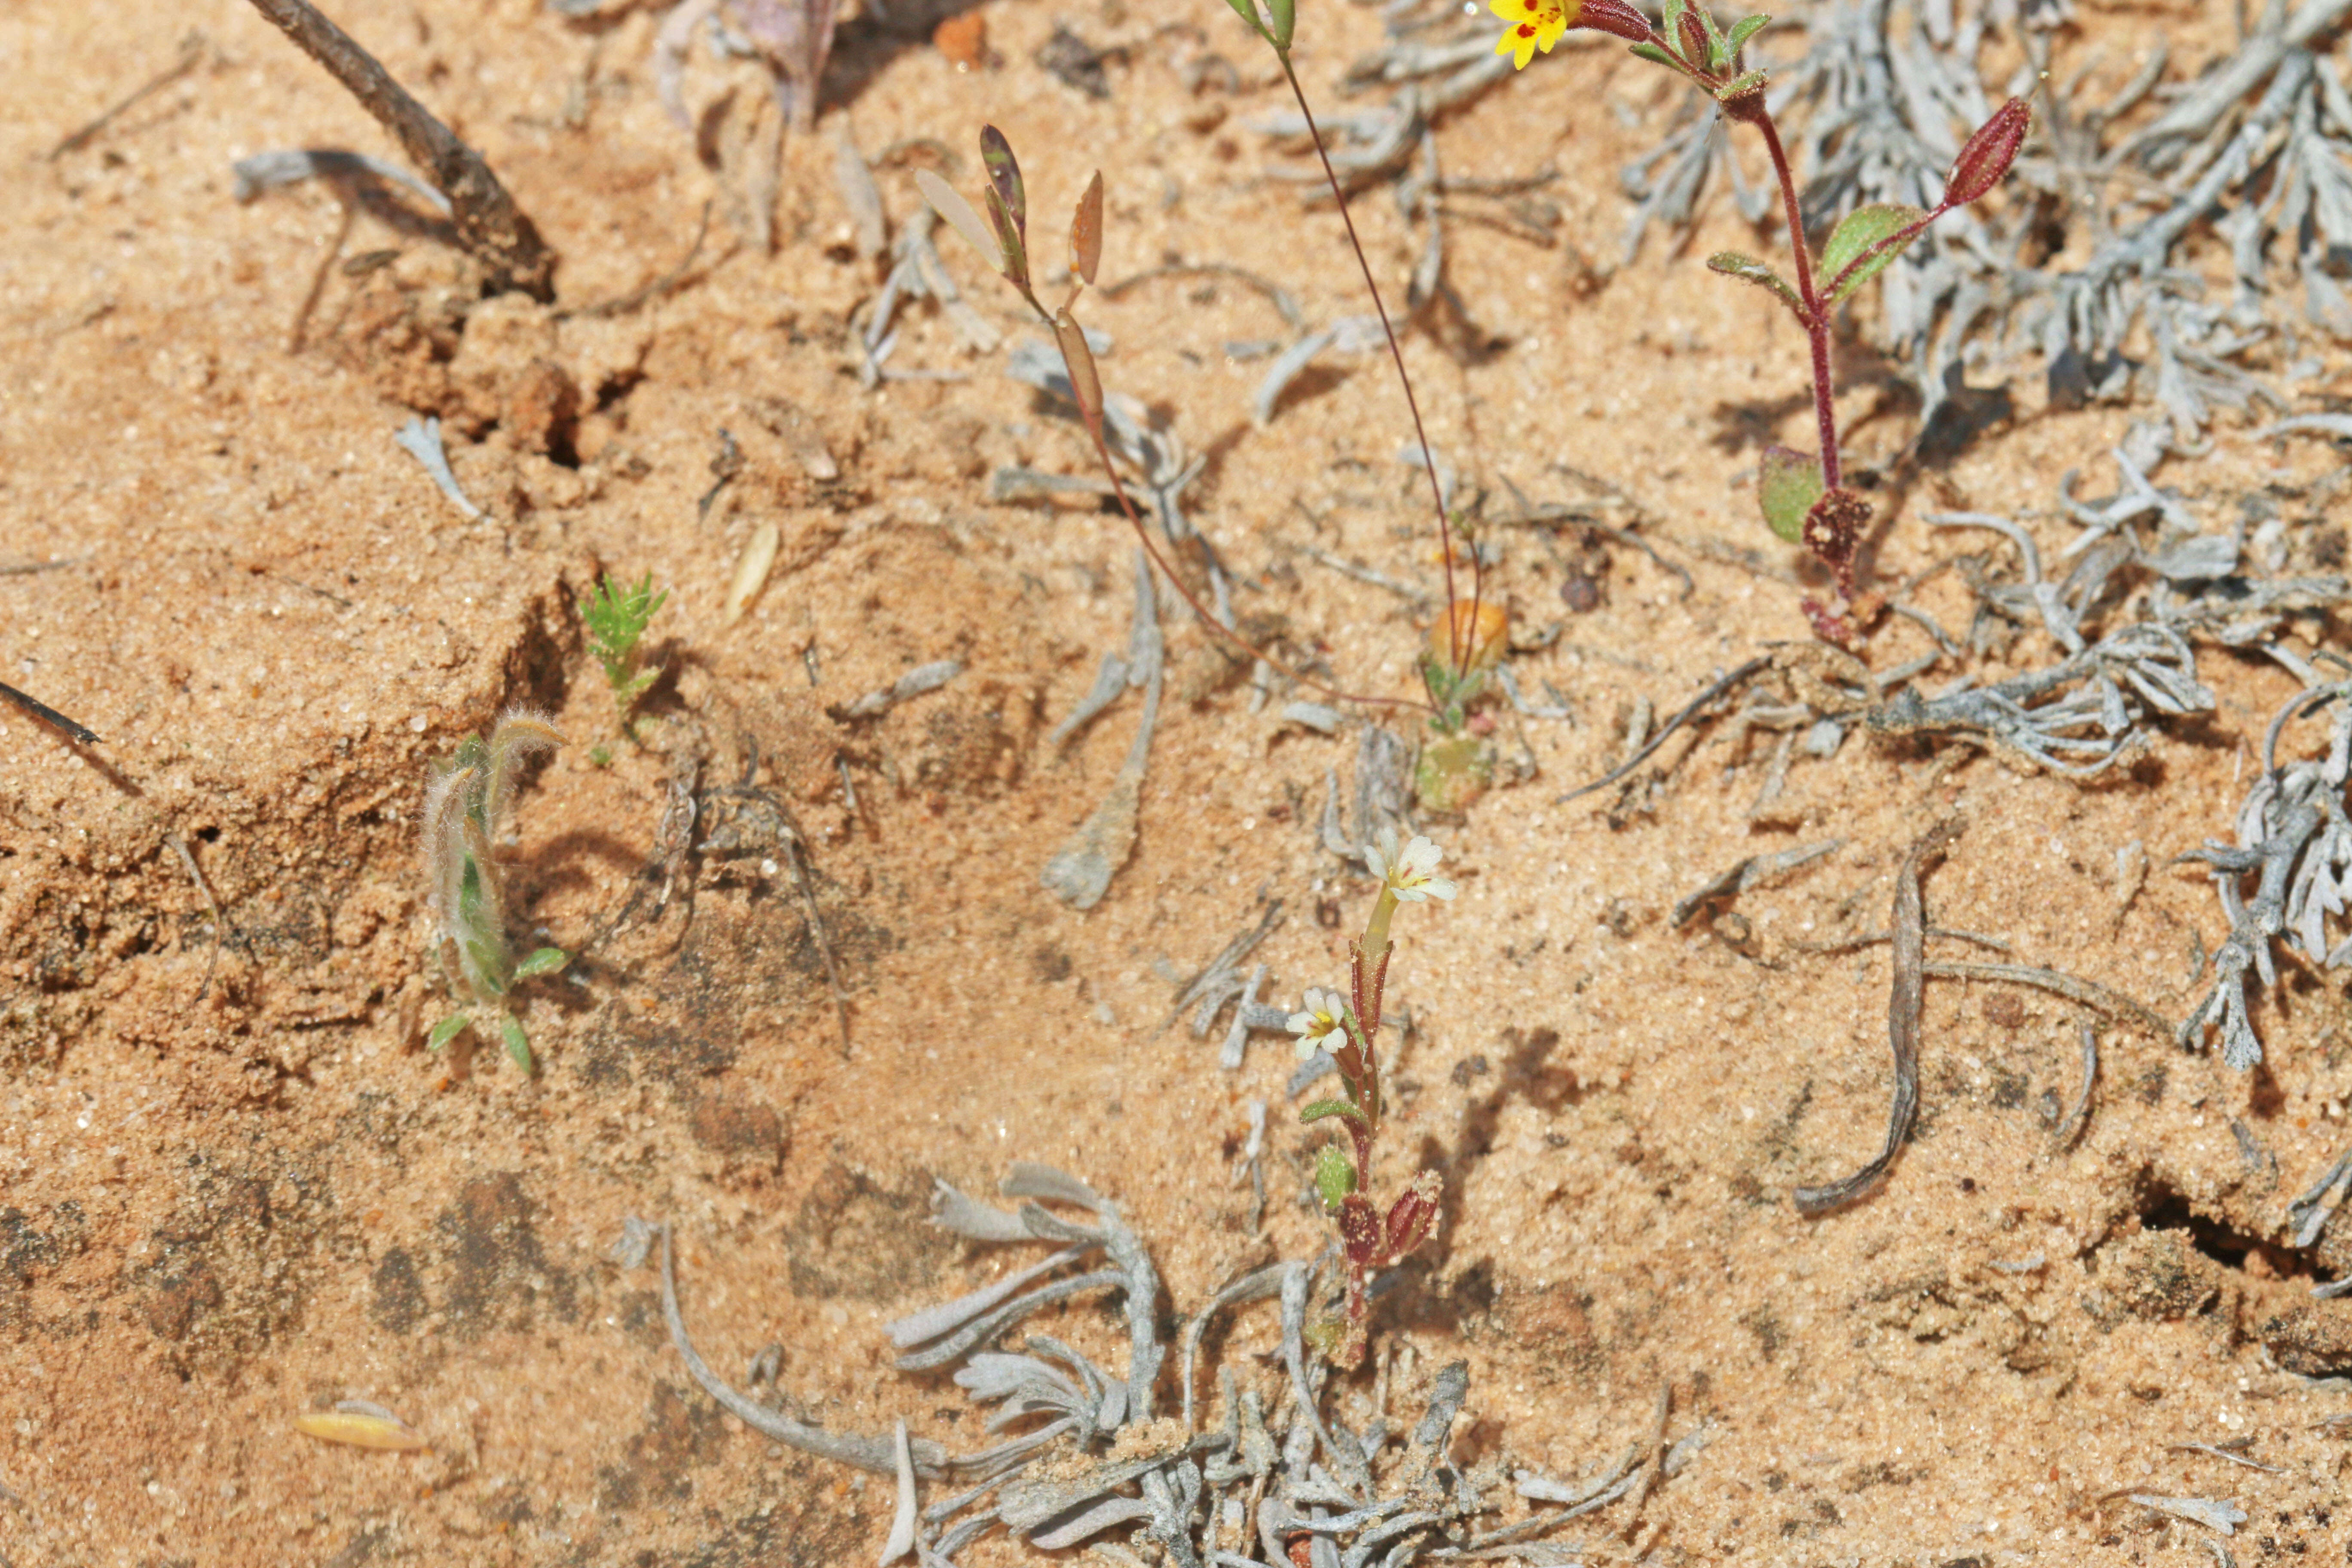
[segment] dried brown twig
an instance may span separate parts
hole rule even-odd
[[[1907,853],[1898,874],[1892,921],[1894,955],[1889,1012],[1889,1035],[1894,1060],[1895,1088],[1886,1135],[1881,1152],[1852,1175],[1823,1186],[1795,1188],[1791,1197],[1800,1213],[1812,1217],[1844,1206],[1870,1190],[1892,1163],[1909,1133],[1918,1106],[1917,1054],[1925,982],[1925,916],[1920,878],[1927,861],[1941,856],[1964,825],[1953,817],[1930,829]]]
[[[484,160],[404,89],[372,55],[306,0],[251,0],[255,6],[339,80],[390,132],[411,160],[452,203],[454,226],[462,247],[488,268],[484,286],[491,294],[515,289],[544,302],[553,300],[556,258]]]
[[[76,743],[82,745],[100,744],[101,738],[90,730],[28,695],[10,686],[0,684],[0,700],[15,704],[32,717],[57,729]]]

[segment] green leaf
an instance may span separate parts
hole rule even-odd
[[[521,960],[513,973],[513,980],[518,982],[561,971],[569,963],[569,955],[562,950],[550,946],[539,948]]]
[[[1714,90],[1714,95],[1719,102],[1727,103],[1748,94],[1760,91],[1768,82],[1768,72],[1755,68],[1723,83]]]
[[[1801,542],[1805,517],[1826,489],[1819,460],[1811,455],[1776,446],[1765,448],[1759,471],[1759,492],[1762,515],[1773,532],[1785,542]]]
[[[534,1062],[527,1037],[520,1022],[510,1016],[501,1017],[501,1031],[506,1050],[509,1058],[520,1071],[527,1075],[533,1071]]]
[[[1274,37],[1257,13],[1251,0],[1228,0],[1229,5],[1259,37],[1271,44],[1275,42]]]
[[[460,940],[459,948],[467,981],[479,997],[503,995],[510,983],[509,959],[498,943],[479,934],[468,934]]]
[[[1630,52],[1638,58],[1672,68],[1679,68],[1680,63],[1667,49],[1654,43],[1643,42],[1632,46]]]
[[[1327,1210],[1337,1210],[1345,1197],[1356,1190],[1358,1177],[1352,1163],[1339,1145],[1326,1143],[1318,1152],[1315,1178],[1318,1194]]]
[[[1801,298],[1793,288],[1759,259],[1741,252],[1721,251],[1708,257],[1706,265],[1712,271],[1765,289],[1780,298],[1803,323],[1807,314]]]
[[[1336,1116],[1344,1117],[1356,1121],[1368,1123],[1368,1120],[1360,1110],[1349,1102],[1342,1100],[1326,1100],[1312,1103],[1300,1110],[1299,1117],[1301,1123],[1308,1123]]]
[[[1290,47],[1295,33],[1295,0],[1266,0],[1266,7],[1272,25],[1270,40],[1278,50],[1286,50]]]
[[[1694,14],[1701,23],[1707,43],[1708,62],[1711,69],[1718,72],[1729,69],[1730,56],[1725,46],[1727,41],[1724,33],[1713,16],[1711,6],[1702,4],[1693,7]]]
[[[471,1024],[467,1015],[458,1014],[444,1019],[434,1026],[426,1037],[427,1049],[437,1053]]]
[[[1839,223],[1819,258],[1822,297],[1828,304],[1839,303],[1894,260],[1917,235],[1905,231],[1917,229],[1929,216],[1920,208],[1895,204],[1875,204],[1856,209]]]
[[[1769,23],[1770,17],[1761,15],[1749,16],[1736,24],[1729,31],[1726,38],[1727,58],[1726,68],[1734,62],[1748,40]]]

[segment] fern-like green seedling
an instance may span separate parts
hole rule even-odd
[[[518,955],[508,933],[500,885],[501,870],[491,851],[492,832],[509,804],[514,773],[523,756],[565,743],[547,717],[514,710],[501,717],[488,741],[469,734],[454,755],[437,766],[426,796],[424,816],[424,848],[436,951],[461,1010],[438,1023],[427,1036],[430,1047],[437,1051],[472,1023],[466,1001],[496,1011],[508,1056],[527,1074],[533,1058],[523,1029],[509,1010],[509,993],[521,981],[560,971],[569,956],[553,946]]]
[[[617,721],[624,733],[634,736],[632,711],[635,703],[659,676],[659,669],[640,669],[636,649],[646,627],[667,597],[667,590],[655,592],[650,572],[634,586],[618,584],[608,575],[599,580],[581,609],[590,650],[602,665],[615,700]]]

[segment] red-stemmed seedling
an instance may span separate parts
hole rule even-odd
[[[1635,55],[1679,72],[1715,99],[1730,121],[1756,128],[1765,144],[1781,195],[1796,279],[1792,285],[1755,257],[1726,250],[1707,258],[1712,269],[1773,292],[1790,310],[1808,337],[1820,454],[1775,446],[1767,450],[1759,474],[1759,499],[1765,521],[1781,539],[1804,544],[1832,574],[1841,601],[1835,608],[1807,598],[1802,607],[1819,637],[1846,645],[1876,607],[1855,591],[1855,556],[1873,511],[1869,502],[1844,483],[1832,398],[1831,349],[1835,311],[1940,218],[1985,196],[2000,184],[2019,153],[2032,120],[2025,100],[2011,99],[1973,133],[1952,165],[1942,198],[1932,210],[1895,204],[1866,205],[1845,216],[1815,255],[1805,239],[1796,181],[1767,100],[1768,73],[1746,66],[1744,48],[1769,18],[1752,15],[1726,30],[1703,4],[1665,0],[1662,20],[1654,26],[1623,0],[1488,0],[1490,9],[1508,26],[1496,47],[1524,68],[1538,49],[1548,52],[1572,27],[1598,28],[1632,40]]]

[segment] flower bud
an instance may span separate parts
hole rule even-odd
[[[1581,4],[1569,7],[1569,26],[1603,31],[1636,43],[1648,41],[1652,36],[1652,27],[1646,16],[1623,0],[1582,0]]]
[[[1696,15],[1690,11],[1684,11],[1677,19],[1677,29],[1683,58],[1696,66],[1705,68],[1709,59],[1708,41],[1705,26]]]
[[[2031,110],[2023,99],[2011,99],[1991,116],[1971,137],[1951,168],[1942,205],[1948,210],[1975,202],[1997,186],[2013,163],[2031,122]]]
[[[1508,628],[1508,613],[1505,606],[1490,599],[1478,603],[1474,616],[1472,601],[1461,598],[1437,618],[1430,631],[1427,646],[1429,657],[1443,667],[1470,671],[1489,668],[1498,661],[1504,650]]]

